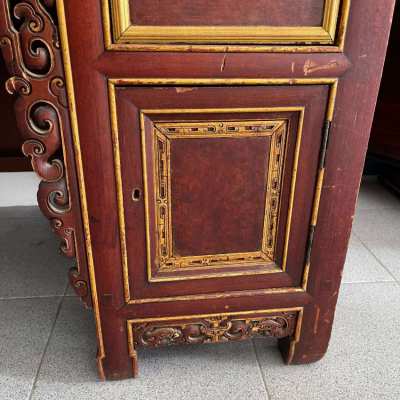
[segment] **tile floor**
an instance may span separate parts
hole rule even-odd
[[[372,179],[367,179],[362,186],[344,276],[330,348],[324,359],[318,363],[304,366],[284,366],[274,342],[268,340],[205,346],[187,346],[140,351],[140,377],[136,380],[102,383],[97,381],[95,358],[96,347],[93,317],[90,311],[84,310],[67,286],[66,272],[72,262],[58,255],[57,240],[48,229],[48,224],[36,208],[0,208],[0,400],[82,399],[156,400],[173,399],[207,400],[232,399],[322,399],[380,399],[400,400],[400,201]]]

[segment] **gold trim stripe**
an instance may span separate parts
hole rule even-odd
[[[314,85],[334,85],[338,80],[338,78],[110,78],[109,82],[117,86],[145,86],[149,85],[154,86],[163,86],[167,85],[184,86],[241,86],[245,85],[249,86],[258,85]],[[156,113],[167,113],[162,110],[142,110],[142,112],[147,113],[151,112]],[[294,108],[296,107],[279,107],[276,109],[287,109]],[[188,109],[182,112],[191,113],[193,109]],[[206,109],[207,113],[213,110]],[[223,110],[230,110],[228,109],[220,108]],[[177,109],[181,112],[182,110]]]
[[[108,82],[111,128],[113,148],[114,164],[114,171],[116,182],[118,211],[124,208],[123,188],[122,179],[122,175],[120,155],[120,148],[118,130],[118,121],[116,100],[115,91],[115,86]],[[124,276],[124,292],[129,294],[129,281],[125,279],[126,271],[128,271],[128,260],[126,238],[125,218],[124,213],[118,212],[119,229],[120,245],[122,265]]]
[[[166,317],[156,317],[146,318],[130,319],[126,321],[130,324],[139,323],[155,322],[164,321],[170,321],[177,320],[179,321],[187,319],[201,319],[215,317],[223,317],[234,316],[266,314],[277,313],[281,313],[295,311],[300,312],[304,307],[290,307],[288,308],[282,308],[270,309],[247,311],[241,311],[220,313],[200,314],[187,315]]]
[[[284,287],[282,288],[275,288],[256,290],[247,290],[227,292],[216,293],[210,294],[186,295],[173,296],[158,298],[151,298],[137,299],[129,301],[128,304],[146,304],[162,302],[189,301],[191,301],[221,299],[243,297],[248,297],[259,296],[271,294],[305,293],[304,289],[300,287]]]
[[[57,0],[56,4],[58,17],[62,52],[63,57],[66,85],[72,132],[77,171],[82,213],[84,232],[85,239],[91,291],[99,349],[97,357],[100,377],[104,378],[104,374],[102,361],[105,357],[105,353],[98,296],[92,248],[91,243],[91,238],[88,209],[82,158],[80,144],[75,95],[74,89],[73,78],[69,48],[67,26],[65,12],[64,0]]]

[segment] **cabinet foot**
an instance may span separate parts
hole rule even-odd
[[[99,379],[102,381],[116,380],[120,380],[134,378],[138,377],[138,365],[137,358],[130,358],[125,365],[115,365],[111,362],[110,358],[106,359],[98,356],[97,359],[97,366]],[[117,360],[121,362],[121,359]]]

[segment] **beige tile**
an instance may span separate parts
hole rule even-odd
[[[0,300],[0,400],[19,400],[28,399],[41,359],[53,325],[60,298],[41,299]]]
[[[399,333],[400,319],[400,287],[395,283],[372,283],[370,284],[345,284],[342,288],[336,315],[333,333],[328,353],[320,362],[308,365],[292,366],[284,366],[276,346],[264,346],[262,341],[256,341],[257,352],[261,361],[266,382],[272,400],[304,399],[309,400],[400,400],[400,337]]]
[[[360,189],[357,205],[357,210],[366,210],[388,208],[395,208],[400,209],[400,199],[393,194],[383,186],[376,180],[363,180]]]
[[[95,363],[96,348],[94,327],[91,313],[82,309],[77,299],[67,298],[64,302],[63,307],[41,369],[32,400],[75,399],[83,400],[104,399],[125,399],[194,400],[255,399],[266,400],[267,397],[251,341],[219,345],[181,346],[139,351],[140,376],[136,379],[104,383],[98,382]]]
[[[0,285],[0,298],[10,298],[63,295],[68,280],[67,273],[73,262],[59,253],[59,240],[51,230],[47,220],[39,218],[14,219],[0,218],[0,270],[1,274]]]
[[[372,282],[393,281],[393,278],[371,253],[361,242],[355,235],[352,235],[349,245],[343,275],[343,283]]]

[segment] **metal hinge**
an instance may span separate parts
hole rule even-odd
[[[322,131],[322,139],[319,156],[317,182],[315,192],[313,208],[310,226],[309,229],[307,243],[305,261],[305,278],[309,277],[308,276],[308,272],[310,264],[311,254],[314,239],[314,235],[317,221],[319,205],[325,171],[326,158],[329,141],[331,122],[330,120],[325,120]],[[307,279],[303,279],[303,287],[305,290]]]
[[[331,121],[327,120],[326,119],[323,126],[322,135],[322,140],[319,157],[319,171],[325,168],[326,156],[329,140],[331,125]]]

